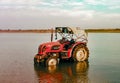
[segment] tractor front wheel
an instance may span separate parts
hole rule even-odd
[[[73,52],[73,58],[74,60],[79,62],[82,61],[88,60],[89,55],[89,51],[87,47],[84,45],[83,44],[76,46],[76,47]]]
[[[34,58],[34,63],[35,65],[40,64],[40,62],[39,55],[37,53]]]
[[[46,61],[46,66],[56,66],[58,63],[58,59],[55,57],[49,57]]]
[[[35,66],[37,64],[39,64],[39,61],[38,63],[37,58],[34,58],[34,62]]]

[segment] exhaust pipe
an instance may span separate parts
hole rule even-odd
[[[53,28],[51,28],[51,43],[53,40]]]

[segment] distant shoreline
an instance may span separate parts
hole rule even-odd
[[[91,33],[120,33],[120,29],[85,29],[86,32]]]
[[[22,29],[16,30],[11,30],[9,29],[5,30],[1,30],[0,28],[0,33],[51,33],[51,29],[41,29],[37,30],[39,29],[29,30],[20,30]],[[86,29],[84,30],[88,33],[120,33],[120,29]]]
[[[38,30],[34,29],[36,30],[30,30],[32,29],[28,30],[20,30],[22,29],[16,30],[12,30],[8,29],[6,30],[0,30],[0,33],[50,33],[51,31],[51,29],[42,29]]]

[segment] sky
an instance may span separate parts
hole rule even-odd
[[[74,27],[89,28],[120,28],[120,0],[0,0],[0,29],[34,29],[53,28],[57,26],[62,26]]]

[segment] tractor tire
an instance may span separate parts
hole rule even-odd
[[[89,55],[89,51],[87,47],[83,44],[79,44],[81,45],[76,46],[73,52],[73,57],[74,61],[79,61],[77,62],[84,61],[88,60]]]
[[[34,64],[37,65],[39,64],[39,59],[36,58],[40,55],[36,54],[34,58]]]
[[[40,63],[37,62],[37,58],[34,57],[34,63],[35,65]]]
[[[57,65],[59,61],[58,61],[57,57],[49,57],[46,61],[46,66],[56,66]]]

